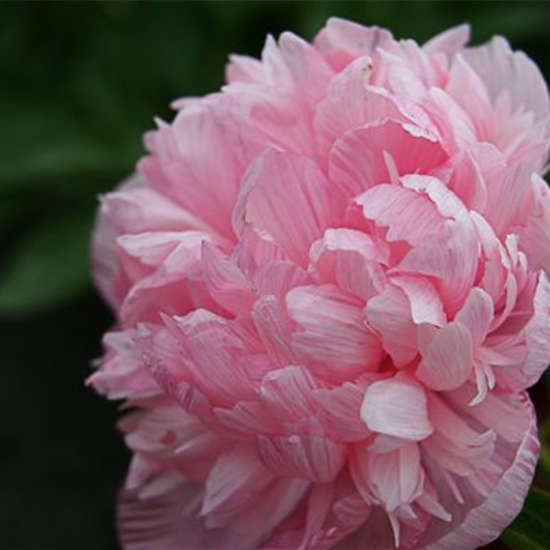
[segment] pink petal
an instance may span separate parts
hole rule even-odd
[[[401,271],[416,275],[421,274],[435,277],[447,314],[453,316],[462,305],[473,283],[477,273],[479,250],[478,239],[472,223],[467,219],[459,221],[448,220],[441,231],[437,234],[426,238],[408,253],[397,268]]]
[[[526,387],[535,384],[546,369],[550,361],[550,285],[548,278],[544,272],[540,272],[534,298],[534,313],[532,318],[527,325],[525,329],[525,333],[527,353],[527,357],[522,370],[526,380]]]
[[[386,238],[390,241],[404,240],[414,246],[420,243],[428,236],[442,231],[444,221],[435,205],[425,196],[412,190],[394,185],[382,184],[371,189],[354,200],[362,207],[364,216],[368,219],[372,220],[380,227],[388,227]]]
[[[322,483],[330,482],[336,478],[344,465],[346,451],[344,446],[325,437],[292,435],[287,437],[272,437],[258,436],[258,450],[262,461],[275,475],[309,480]]]
[[[311,243],[321,237],[326,227],[330,224],[334,214],[333,209],[329,201],[330,195],[327,181],[318,166],[310,159],[268,150],[248,171],[233,212],[233,223],[236,233],[241,235],[246,225],[250,225],[264,240],[273,240],[283,248],[290,258],[302,265],[307,265],[309,247]]]
[[[466,60],[474,69],[487,86],[492,100],[495,101],[504,89],[510,94],[514,110],[522,108],[533,111],[537,120],[547,120],[550,114],[549,95],[544,79],[535,63],[528,58],[523,52],[512,52],[508,43],[504,38],[497,36],[488,43],[480,46],[467,49],[464,53]]]
[[[434,337],[420,363],[415,376],[430,388],[437,391],[456,389],[468,380],[473,368],[473,357],[472,338],[467,328],[459,323],[452,323],[439,330]]]
[[[386,454],[374,454],[366,452],[366,448],[359,445],[355,446],[355,452],[351,465],[352,476],[359,491],[367,502],[372,501],[382,504],[390,514],[402,505],[410,503],[420,496],[424,481],[424,474],[420,462],[420,453],[417,443],[407,443],[397,450]]]
[[[149,134],[145,140],[152,155],[141,160],[139,170],[160,190],[175,202],[213,227],[222,235],[231,238],[233,234],[231,227],[231,211],[235,199],[242,170],[226,142],[220,126],[209,109],[197,104],[179,112],[171,126],[161,123],[157,132]],[[212,162],[212,158],[216,158],[217,162]]]
[[[297,366],[289,366],[271,372],[264,379],[260,391],[260,398],[262,402],[271,413],[276,418],[282,423],[287,422],[296,422],[308,416],[314,415],[318,407],[313,392],[318,386],[305,368]]]
[[[259,84],[263,82],[265,77],[264,70],[260,61],[252,57],[241,55],[231,55],[229,58],[230,61],[226,68],[226,79],[228,83],[234,82],[255,83]]]
[[[480,288],[474,287],[470,292],[466,301],[462,309],[456,314],[455,321],[460,323],[469,330],[473,345],[478,346],[484,341],[494,317],[494,304],[492,299],[489,294]]]
[[[295,359],[295,356],[291,346],[291,341],[292,327],[291,322],[286,313],[284,306],[278,299],[271,295],[263,297],[256,302],[251,312],[251,315],[258,333],[269,356],[277,365],[284,366],[293,363]]]
[[[247,445],[239,444],[222,453],[211,470],[205,486],[205,492],[201,514],[208,517],[209,526],[224,526],[241,513],[243,508],[249,504],[249,499],[253,499],[257,494],[261,494],[268,485],[273,481],[274,477],[259,461],[256,450],[253,444]]]
[[[428,278],[405,276],[395,276],[391,278],[391,283],[402,290],[405,294],[410,303],[411,311],[411,317],[415,324],[429,323],[436,326],[443,326],[446,322],[446,317],[441,299],[435,287]]]
[[[361,408],[361,418],[371,431],[413,441],[419,441],[429,436],[432,432],[433,428],[428,417],[428,413],[426,396],[421,386],[407,377],[397,377],[392,379],[375,382],[367,388]]]
[[[324,411],[326,415],[325,422],[326,429],[331,431],[336,436],[341,437],[343,441],[350,442],[357,442],[366,439],[370,434],[365,423],[361,420],[360,415],[361,406],[365,392],[365,384],[360,382],[356,383],[347,382],[341,386],[331,389],[318,389],[313,392],[313,397]]]
[[[315,37],[315,46],[326,58],[335,70],[339,71],[355,58],[366,55],[373,55],[378,47],[382,47],[393,39],[389,31],[374,26],[368,27],[349,21],[335,17],[331,17],[325,26]]]
[[[368,301],[365,312],[368,323],[381,337],[383,347],[391,357],[397,367],[402,367],[412,361],[417,354],[417,332],[410,313],[410,303],[405,293],[396,286],[389,284],[382,292]]]
[[[157,394],[159,389],[147,369],[135,343],[136,331],[132,330],[108,333],[103,337],[103,342],[106,352],[100,363],[100,368],[86,381],[86,385],[92,385],[97,392],[107,395],[110,399],[135,398],[146,397]]]
[[[453,56],[466,46],[470,39],[470,34],[471,30],[469,24],[463,24],[451,28],[442,32],[431,39],[423,45],[423,48],[428,54],[433,55],[439,53],[443,53],[449,56]]]
[[[380,183],[390,183],[394,175],[388,173],[385,156],[389,154],[395,163],[396,175],[419,173],[426,174],[446,160],[447,156],[437,142],[436,137],[411,125],[400,124],[392,121],[386,121],[379,124],[364,127],[349,131],[333,145],[329,159],[329,174],[331,181],[340,188],[346,197],[353,197]]]
[[[214,404],[231,405],[240,400],[252,399],[255,395],[251,378],[247,368],[248,357],[243,354],[245,344],[239,334],[239,326],[232,323],[205,310],[197,310],[184,317],[174,319],[171,329],[180,346],[182,360],[190,375],[197,386]]]
[[[547,275],[550,276],[550,192],[545,181],[537,175],[533,175],[532,183],[534,188],[535,203],[533,215],[529,216],[519,229],[520,247],[526,252],[533,269],[544,269]]]
[[[124,550],[173,550],[177,548],[192,550],[200,548],[225,549],[229,543],[228,532],[222,529],[207,529],[202,518],[197,517],[198,507],[202,487],[183,481],[171,491],[153,498],[141,499],[136,491],[123,490],[120,494],[117,520],[119,536]]]
[[[353,375],[377,368],[382,354],[380,345],[375,335],[364,324],[364,314],[359,303],[335,287],[327,285],[318,287],[314,286],[300,287],[293,289],[286,297],[287,308],[291,318],[297,323],[298,327],[291,337],[292,347],[297,357],[311,362],[311,368],[314,372],[331,380],[343,380]]]
[[[234,262],[224,257],[216,247],[204,243],[202,250],[202,265],[204,269],[204,275],[207,287],[214,300],[221,306],[232,314],[240,314],[245,313],[250,310],[256,298],[251,289],[250,282]]]
[[[401,114],[395,103],[383,89],[369,87],[369,82],[373,69],[372,59],[366,56],[354,59],[345,69],[334,77],[329,84],[325,98],[317,106],[314,123],[319,152],[323,156],[327,156],[335,141],[351,129],[359,128],[368,124],[379,123],[387,119],[401,121],[405,119]]]
[[[255,287],[259,295],[271,295],[281,299],[293,288],[309,284],[311,281],[310,277],[304,269],[289,261],[273,261],[260,266],[254,273],[253,278]]]
[[[376,242],[368,235],[362,232],[351,229],[327,229],[322,241],[318,241],[312,245],[310,252],[312,270],[321,283],[330,283],[335,284],[345,291],[349,292],[367,301],[371,297],[377,294],[384,287],[386,279],[382,265],[388,261],[388,252],[386,247],[381,246],[382,243]]]
[[[451,548],[460,548],[466,550],[473,550],[487,544],[498,537],[504,528],[508,526],[520,511],[532,480],[539,453],[539,445],[536,434],[536,423],[534,415],[531,409],[531,421],[528,429],[524,434],[521,444],[514,450],[512,461],[496,485],[485,499],[471,508],[463,519],[450,523],[446,529],[447,534],[442,536],[441,530],[427,530],[424,539],[420,544],[430,550],[447,550]],[[455,512],[447,506],[451,513]]]

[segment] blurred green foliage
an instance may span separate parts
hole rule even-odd
[[[411,37],[421,42],[444,29],[463,22],[472,23],[474,44],[485,41],[494,34],[502,34],[536,60],[549,81],[550,73],[550,2],[511,1],[507,2],[401,1],[218,1],[152,2],[126,0],[85,2],[0,2],[0,319],[41,327],[43,342],[53,342],[56,335],[56,314],[63,305],[75,309],[89,290],[88,244],[98,197],[129,175],[142,152],[141,135],[153,125],[153,116],[170,119],[169,103],[176,97],[205,94],[221,87],[227,54],[234,52],[259,56],[266,34],[291,30],[310,40],[328,17],[335,15],[390,28],[398,37]],[[548,495],[535,491],[529,498],[526,508],[504,539],[511,547],[524,550],[550,548]],[[10,548],[77,548],[80,526],[85,526],[84,513],[74,510],[73,530],[61,529],[42,546],[33,546],[34,536],[28,532],[19,544],[13,539]],[[541,418],[547,418],[550,382],[535,397]],[[113,547],[113,540],[101,539],[101,531],[94,525],[93,549]],[[74,326],[74,335],[86,330],[86,314],[95,315],[96,331],[102,317],[93,308],[83,312],[83,327]],[[550,478],[541,467],[538,484],[550,488]],[[61,370],[62,359],[54,346],[49,355]],[[50,325],[43,328],[40,319],[51,319]],[[20,354],[14,364],[29,360]],[[58,472],[58,462],[48,471]],[[46,525],[46,519],[40,516],[39,525]],[[73,325],[66,317],[63,327]],[[547,443],[550,432],[542,435]],[[14,495],[21,485],[13,486]]]
[[[550,494],[534,487],[531,491],[526,501],[522,512],[520,515],[506,531],[502,538],[504,542],[513,548],[520,550],[547,550],[550,543]]]

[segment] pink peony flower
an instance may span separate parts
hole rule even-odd
[[[126,550],[229,549],[474,549],[496,538],[520,511],[539,455],[535,415],[526,390],[538,380],[550,360],[550,194],[540,174],[547,159],[550,129],[549,93],[535,64],[499,37],[480,47],[466,48],[468,26],[448,30],[421,47],[411,40],[396,41],[388,31],[331,18],[310,45],[291,33],[267,40],[261,61],[234,55],[227,69],[228,84],[218,94],[176,101],[176,119],[145,136],[148,155],[139,162],[135,177],[102,199],[94,244],[95,281],[117,315],[117,328],[105,336],[106,355],[89,383],[112,399],[124,399],[128,412],[120,424],[134,458],[119,502],[119,533]]]

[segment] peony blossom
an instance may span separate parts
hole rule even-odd
[[[534,63],[498,36],[480,47],[467,47],[469,27],[452,28],[421,46],[411,40],[395,40],[387,30],[332,18],[310,44],[291,33],[267,40],[261,59],[231,56],[226,84],[218,94],[175,101],[176,118],[144,136],[148,154],[138,163],[135,176],[102,198],[94,239],[94,274],[99,289],[116,314],[116,328],[104,337],[105,354],[89,382],[108,398],[124,400],[126,412],[120,425],[134,457],[119,501],[118,524],[121,543],[126,550],[241,549],[475,549],[494,540],[519,512],[533,477],[539,449],[534,411],[526,390],[538,380],[550,361],[550,194],[542,176],[547,159],[550,131],[549,91]]]

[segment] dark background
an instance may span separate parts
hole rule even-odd
[[[500,33],[535,59],[548,79],[550,75],[550,2],[418,2],[273,1],[269,2],[126,2],[0,2],[0,550],[107,550],[117,548],[113,525],[115,494],[130,458],[116,429],[117,404],[107,402],[83,386],[93,358],[100,354],[100,338],[113,319],[93,290],[88,277],[88,242],[97,195],[107,191],[131,172],[142,151],[141,134],[153,125],[153,115],[170,120],[169,101],[181,96],[205,94],[222,85],[224,66],[229,52],[259,56],[266,34],[291,30],[310,40],[330,14],[389,27],[397,37],[411,37],[421,42],[447,27],[467,21],[473,25],[473,43],[480,43]],[[548,394],[542,385],[534,392],[540,416],[545,419]],[[539,473],[539,484],[548,482]]]

